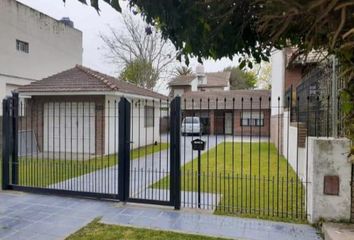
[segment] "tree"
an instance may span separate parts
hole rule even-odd
[[[146,62],[144,59],[138,58],[126,65],[120,75],[120,79],[127,81],[144,88],[149,89],[153,89],[156,84],[157,80],[157,73],[155,69],[153,67],[151,62]]]
[[[248,71],[242,70],[238,67],[228,67],[223,70],[225,71],[230,71],[231,73],[230,80],[231,90],[242,89],[252,89],[256,87],[257,79],[256,74],[251,71]]]
[[[187,0],[130,0],[129,4],[133,12],[137,14],[140,13],[150,25],[158,27],[165,39],[169,38],[179,52],[180,51],[185,57],[187,64],[189,63],[189,56],[194,56],[198,57],[200,61],[204,58],[212,58],[216,59],[224,57],[232,57],[236,54],[246,57],[254,57],[258,60],[267,60],[270,53],[270,45],[266,50],[264,44],[261,45],[257,43],[265,42],[262,35],[257,34],[254,24],[254,15],[255,7],[251,3],[255,0],[225,0],[221,1],[217,0],[197,0],[193,1]],[[119,4],[119,0],[104,0],[119,11],[121,10]],[[99,11],[98,0],[91,1],[91,5]],[[151,32],[150,28],[146,28],[146,32]],[[85,3],[85,0],[78,0]],[[181,58],[182,54],[177,57]]]
[[[103,41],[108,52],[106,56],[111,62],[124,69],[123,79],[126,79],[133,82],[138,81],[138,85],[150,88],[154,87],[159,78],[164,77],[169,77],[170,72],[170,67],[176,59],[176,51],[170,42],[166,39],[162,39],[161,34],[156,30],[154,28],[150,34],[145,34],[145,27],[140,22],[136,20],[130,15],[124,15],[123,20],[126,31],[118,31],[112,28],[109,35],[105,35],[101,34],[100,36]],[[139,80],[134,78],[139,76],[144,76]],[[143,70],[149,70],[144,74],[140,73]]]
[[[186,66],[179,66],[181,67],[177,67],[175,71],[175,76],[184,76],[191,75],[193,72],[191,68]]]
[[[341,75],[345,80],[347,86],[343,93],[343,97],[347,102],[345,110],[350,137],[354,140],[354,94],[352,90],[354,85],[354,2],[347,0],[295,0],[291,1],[277,0],[197,0],[193,1],[187,0],[130,0],[129,3],[134,12],[140,12],[148,23],[158,26],[162,33],[163,37],[171,39],[177,50],[179,50],[185,55],[188,63],[188,56],[196,56],[200,59],[210,57],[216,59],[227,56],[231,58],[236,54],[241,56],[241,68],[247,63],[252,67],[252,57],[257,63],[268,60],[272,49],[289,47],[294,46],[298,48],[298,54],[306,55],[314,49],[326,52],[330,55],[335,55],[341,64]],[[116,9],[120,11],[119,0],[105,0]],[[93,0],[91,4],[98,10],[98,0]]]
[[[262,89],[266,89],[270,90],[272,86],[271,85],[271,73],[272,67],[271,69],[271,64],[267,62],[263,62],[261,63],[256,65],[252,70],[256,75],[257,79],[257,86]]]
[[[313,49],[324,48],[334,53],[342,47],[353,49],[354,47],[352,43],[354,36],[354,23],[353,19],[354,5],[350,0],[295,0],[291,1],[277,0],[206,0],[130,0],[129,4],[134,13],[140,13],[149,24],[158,26],[164,37],[168,37],[175,45],[177,49],[182,49],[184,54],[190,54],[200,57],[207,57],[218,58],[227,56],[232,57],[236,54],[254,57],[257,62],[261,61],[263,57],[268,58],[272,47],[298,46],[301,51],[308,52]],[[119,0],[104,0],[120,12]],[[98,0],[92,0],[90,4],[99,11]],[[85,3],[86,0],[78,0]]]

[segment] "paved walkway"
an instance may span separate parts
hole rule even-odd
[[[63,239],[83,227],[97,217],[102,217],[102,223],[116,224],[147,228],[182,232],[238,239],[257,240],[320,240],[321,238],[316,234],[316,230],[310,226],[240,218],[219,216],[181,211],[176,211],[164,208],[150,207],[145,207],[133,205],[125,205],[117,203],[64,197],[51,196],[12,192],[0,192],[0,239],[27,240],[42,240]]]

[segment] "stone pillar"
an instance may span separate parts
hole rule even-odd
[[[308,140],[308,194],[307,198],[308,208],[308,221],[311,223],[315,223],[322,219],[328,221],[350,220],[351,204],[351,163],[348,158],[348,155],[350,147],[350,140],[343,138],[339,139],[329,138],[320,138],[310,137]]]

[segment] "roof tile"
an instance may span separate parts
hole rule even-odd
[[[77,65],[73,68],[32,83],[28,85],[23,86],[18,89],[18,92],[23,93],[34,93],[38,92],[42,93],[59,92],[100,92],[115,91],[130,94],[132,94],[161,99],[167,99],[166,96],[147,89],[142,88],[130,83],[117,79],[113,77],[88,68],[80,65]]]

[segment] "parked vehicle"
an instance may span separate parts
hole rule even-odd
[[[185,117],[182,122],[181,131],[183,135],[187,135],[190,134],[195,135],[193,134],[201,135],[203,127],[201,122],[200,117]]]

